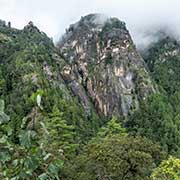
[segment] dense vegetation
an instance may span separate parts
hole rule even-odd
[[[155,94],[150,97],[140,105],[140,110],[137,111],[127,120],[126,125],[130,132],[130,133],[148,137],[154,141],[158,142],[162,145],[163,149],[171,154],[175,155],[180,156],[180,149],[179,151],[180,143],[180,130],[179,126],[180,118],[180,109],[179,105],[180,99],[180,76],[179,72],[180,66],[180,61],[179,57],[180,53],[180,45],[174,40],[168,37],[167,37],[152,45],[147,53],[144,57],[146,61],[152,76],[154,80],[158,86],[159,93]]]
[[[60,74],[61,68],[65,62],[49,38],[31,23],[21,31],[5,26],[0,27],[0,179],[11,180],[54,180],[58,179],[71,180],[171,180],[180,180],[180,89],[180,76],[179,72],[180,68],[180,49],[177,42],[166,39],[152,46],[145,58],[153,79],[157,86],[157,93],[152,95],[141,103],[139,109],[132,113],[126,118],[117,119],[114,117],[106,119],[97,115],[95,111],[91,112],[91,115],[87,115],[76,98],[74,97],[66,86]],[[116,28],[124,24],[118,24],[114,18]],[[110,24],[106,24],[107,28],[112,28]],[[106,63],[110,63],[110,56]],[[163,55],[168,51],[169,55]],[[174,52],[173,56],[170,52]]]

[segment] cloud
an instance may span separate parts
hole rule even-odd
[[[136,44],[140,45],[144,43],[149,42],[147,32],[151,32],[156,31],[157,27],[161,27],[171,29],[180,37],[180,1],[178,0],[0,0],[0,19],[12,22],[12,25],[18,28],[22,28],[31,20],[42,30],[46,32],[50,37],[54,37],[54,39],[58,39],[59,36],[62,35],[65,30],[70,24],[74,23],[80,19],[80,17],[86,15],[90,13],[102,13],[108,16],[118,17],[121,20],[125,21],[136,43]]]

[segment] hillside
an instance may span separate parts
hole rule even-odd
[[[128,180],[178,180],[179,176],[180,162],[180,112],[180,43],[172,37],[165,35],[160,38],[158,42],[151,44],[145,52],[139,53],[124,22],[116,18],[108,18],[98,14],[89,14],[70,26],[56,45],[45,33],[41,31],[31,22],[21,30],[12,28],[10,23],[0,20],[0,155],[0,179],[11,180]]]

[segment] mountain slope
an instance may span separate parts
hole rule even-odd
[[[0,179],[14,179],[41,180],[46,179],[89,180],[122,179],[126,180],[145,179],[150,180],[153,172],[153,179],[165,167],[156,168],[169,155],[180,156],[180,126],[179,57],[180,48],[178,42],[171,38],[163,38],[149,49],[143,59],[138,52],[124,23],[116,18],[107,18],[99,14],[90,14],[71,26],[57,46],[31,22],[21,30],[11,28],[11,24],[0,20]],[[177,158],[171,158],[170,168],[173,174],[179,174],[172,167],[179,167]],[[166,179],[172,179],[168,174]]]
[[[116,18],[106,18],[99,14],[91,14],[87,16],[82,17],[80,21],[70,26],[63,38],[59,43],[59,48],[65,59],[68,65],[64,67],[63,75],[73,92],[84,102],[83,104],[86,110],[90,110],[89,99],[92,101],[99,114],[102,114],[106,116],[110,116],[114,115],[119,116],[127,116],[128,113],[138,108],[139,101],[146,98],[151,93],[155,92],[154,88],[142,58],[137,51],[124,22],[122,22]],[[78,89],[74,87],[78,85]]]
[[[1,74],[4,78],[4,87],[1,93],[1,97],[5,97],[5,99],[3,98],[6,102],[8,111],[11,111],[16,114],[24,116],[29,112],[33,105],[30,101],[30,97],[35,93],[43,89],[43,91],[50,89],[53,85],[53,89],[58,88],[67,92],[62,80],[57,71],[57,66],[53,61],[57,63],[62,61],[55,51],[54,45],[45,34],[42,33],[31,23],[21,31],[7,27],[0,27],[1,39],[1,45],[3,50],[0,54],[1,58],[0,60],[1,64]]]
[[[41,32],[31,21],[23,30],[19,30],[5,26],[0,26],[0,93],[0,98],[4,100],[6,107],[5,111],[10,116],[13,129],[14,140],[18,141],[19,137],[19,133],[22,128],[22,123],[25,123],[24,129],[37,129],[42,128],[40,124],[41,122],[46,120],[52,112],[55,106],[63,113],[63,117],[69,125],[74,125],[78,134],[75,141],[84,141],[90,137],[98,126],[97,116],[92,111],[91,116],[88,117],[77,100],[68,89],[60,73],[65,63],[63,59],[59,54],[51,39],[48,38],[45,33]],[[41,108],[37,107],[36,97],[41,96]],[[89,122],[88,118],[93,118]],[[91,127],[93,123],[95,127]]]
[[[179,90],[180,84],[180,70],[179,72],[180,66],[180,45],[178,41],[177,41],[172,37],[166,35],[157,42],[151,45],[147,51],[144,55],[144,58],[151,72],[154,79],[155,79],[156,83],[160,85],[160,87],[164,89],[168,94],[172,94]]]
[[[126,126],[131,134],[144,136],[154,141],[160,143],[164,150],[173,155],[179,156],[180,148],[180,130],[179,126],[180,118],[180,44],[175,38],[164,33],[162,33],[158,41],[150,46],[143,54],[143,56],[150,70],[151,75],[157,85],[159,90],[158,93],[151,96],[144,102],[140,106],[139,110],[134,113],[126,122]]]

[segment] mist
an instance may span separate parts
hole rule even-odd
[[[131,34],[134,41],[139,48],[147,47],[151,43],[157,40],[157,36],[154,36],[158,30],[163,30],[169,33],[178,39],[180,39],[180,1],[178,0],[90,0],[45,0],[0,0],[0,19],[7,21],[11,21],[13,27],[21,29],[30,21],[33,21],[35,25],[36,25],[49,36],[53,38],[55,42],[62,36],[68,26],[78,21],[81,17],[86,15],[90,13],[101,13],[108,17],[116,17],[125,22]]]

